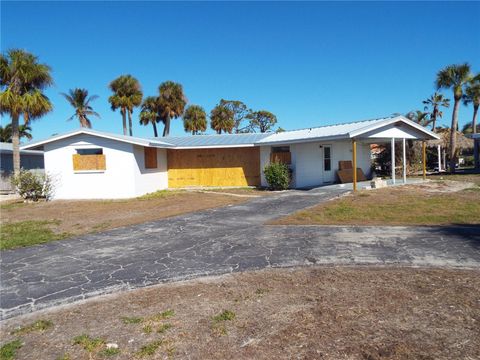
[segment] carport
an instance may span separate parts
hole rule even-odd
[[[352,141],[352,157],[353,169],[357,169],[357,142],[373,144],[385,143],[390,144],[391,152],[391,174],[392,184],[396,184],[396,175],[395,173],[396,165],[395,145],[399,140],[402,144],[402,179],[403,183],[407,183],[407,167],[406,140],[422,141],[422,168],[423,178],[426,179],[426,141],[439,139],[439,136],[418,124],[401,117],[400,121],[394,119],[381,123],[377,123],[365,128],[350,132],[349,135]],[[357,172],[353,170],[353,190],[357,191]]]

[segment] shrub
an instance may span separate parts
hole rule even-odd
[[[288,169],[287,165],[280,163],[275,162],[267,165],[264,169],[264,174],[267,182],[270,189],[275,190],[283,190],[287,189],[290,183],[289,169]]]
[[[50,177],[46,174],[36,174],[30,171],[24,170],[22,169],[19,174],[12,178],[12,183],[19,195],[26,200],[38,201],[41,198],[50,199],[53,189],[52,181]]]

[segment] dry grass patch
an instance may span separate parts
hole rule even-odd
[[[123,226],[137,224],[191,212],[234,204],[250,200],[248,198],[236,197],[220,194],[178,191],[161,191],[138,198],[125,200],[60,201],[30,203],[16,202],[0,204],[2,232],[0,248],[5,249],[36,244],[87,233],[103,231]]]
[[[271,224],[292,225],[437,225],[464,224],[480,224],[480,187],[476,186],[472,187],[454,182],[443,181],[425,184],[392,187],[370,191],[361,191],[330,202],[324,203],[315,207],[300,211],[292,215],[271,222]]]
[[[112,354],[114,359],[134,359],[138,358],[247,359],[473,359],[480,358],[480,271],[472,270],[396,268],[392,267],[313,267],[294,269],[274,269],[164,285],[93,299],[81,304],[5,321],[0,332],[2,344],[14,344],[18,359],[56,359],[68,354],[70,359],[104,358],[107,341],[118,345],[119,352]],[[55,326],[40,332],[26,332],[20,336],[12,334],[12,330],[30,324],[40,318],[54,322]],[[125,324],[120,320],[124,317],[142,318],[143,322]],[[142,330],[149,321],[153,331],[146,333]],[[165,309],[173,309],[175,315],[165,316]]]

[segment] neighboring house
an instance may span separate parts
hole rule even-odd
[[[267,186],[262,170],[270,161],[277,160],[288,164],[292,172],[292,187],[297,188],[311,187],[335,182],[339,162],[352,160],[352,144],[355,140],[357,166],[368,176],[371,162],[370,144],[395,141],[404,139],[423,140],[438,139],[435,134],[404,117],[401,116],[277,133],[205,135],[157,138],[141,138],[112,134],[86,129],[81,129],[25,145],[22,149],[43,149],[45,153],[45,165],[47,172],[53,176],[56,187],[54,197],[59,199],[112,198],[128,198],[167,188],[214,186]]]
[[[13,172],[13,155],[12,144],[0,142],[0,191],[4,192],[13,190],[11,184],[11,175]],[[43,151],[35,150],[20,150],[21,167],[24,169],[42,172],[44,171],[44,155]]]

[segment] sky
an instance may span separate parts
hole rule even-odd
[[[122,133],[121,114],[111,110],[108,102],[110,81],[123,74],[131,74],[140,81],[145,96],[158,95],[158,85],[167,79],[181,83],[190,104],[199,104],[209,113],[220,99],[241,100],[254,110],[268,110],[278,117],[278,126],[288,130],[377,118],[424,108],[421,101],[433,94],[436,72],[446,65],[468,62],[475,73],[480,72],[480,2],[112,2],[10,2],[1,0],[1,52],[18,47],[38,56],[39,61],[51,67],[55,84],[45,91],[55,107],[52,112],[31,124],[34,140],[79,128],[78,120],[66,121],[75,112],[60,94],[79,86],[100,97],[91,104],[102,118],[91,118],[94,129],[117,133]],[[134,136],[153,136],[152,128],[139,125],[137,109],[134,113]],[[473,108],[461,106],[459,118],[461,126],[472,119]],[[181,118],[172,121],[172,135],[185,135]],[[446,110],[440,124],[451,124],[451,108]],[[2,116],[2,126],[10,121],[9,116]],[[446,96],[452,98],[450,91],[445,91]]]

